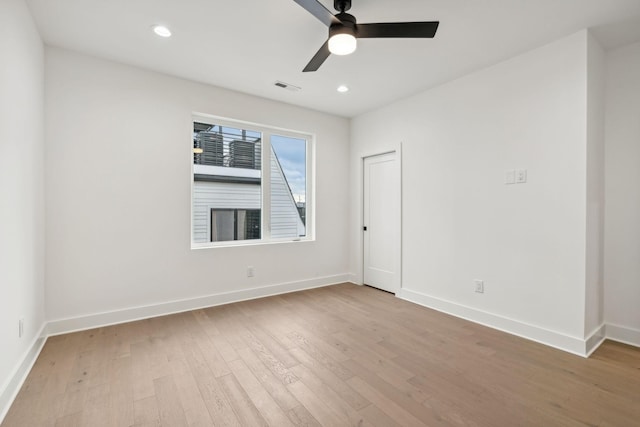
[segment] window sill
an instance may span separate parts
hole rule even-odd
[[[305,237],[306,238],[294,239],[289,239],[265,241],[240,241],[212,243],[191,243],[191,250],[213,249],[243,247],[266,246],[271,245],[292,244],[296,244],[310,242],[315,242],[315,238]]]

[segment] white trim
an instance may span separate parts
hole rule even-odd
[[[634,346],[640,347],[640,330],[623,326],[612,324],[606,324],[605,331],[606,329],[606,338],[615,341]]]
[[[232,177],[257,178],[260,179],[262,170],[240,168],[223,166],[213,166],[209,165],[193,164],[193,173],[195,174],[214,175]]]
[[[363,285],[362,281],[359,280],[357,275],[352,273],[350,275],[349,273],[349,278],[348,282],[349,282],[356,285]]]
[[[598,327],[590,334],[588,336],[585,341],[585,356],[588,357],[607,339],[606,334],[606,325],[603,323]]]
[[[95,313],[76,317],[52,320],[48,324],[48,331],[51,336],[139,320],[220,305],[276,295],[286,293],[332,285],[349,281],[350,277],[348,274],[342,274],[312,279],[228,292],[189,299],[178,300],[156,304],[129,308],[107,312]]]
[[[33,340],[31,344],[7,380],[0,392],[0,423],[1,425],[15,399],[38,357],[47,339],[45,332],[46,332],[46,321],[41,327],[38,333]]]
[[[562,350],[587,358],[586,345],[586,340],[519,321],[441,299],[418,292],[403,288],[397,296],[402,299],[448,314],[524,338]]]

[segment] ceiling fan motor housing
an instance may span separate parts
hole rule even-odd
[[[334,8],[338,11],[342,13],[346,12],[347,11],[351,8],[351,0],[334,0]]]
[[[340,23],[332,24],[329,29],[329,37],[330,39],[333,35],[346,33],[351,35],[356,36],[356,18],[352,15],[343,12],[334,16],[339,19]]]

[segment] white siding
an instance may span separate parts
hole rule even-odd
[[[193,188],[193,241],[196,243],[208,242],[210,234],[209,227],[210,227],[209,216],[210,209],[261,209],[261,186],[253,184],[211,182],[195,181]]]

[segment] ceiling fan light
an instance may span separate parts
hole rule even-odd
[[[357,45],[357,41],[353,34],[345,33],[334,34],[329,40],[328,45],[330,52],[336,55],[347,55],[353,53],[356,49]]]

